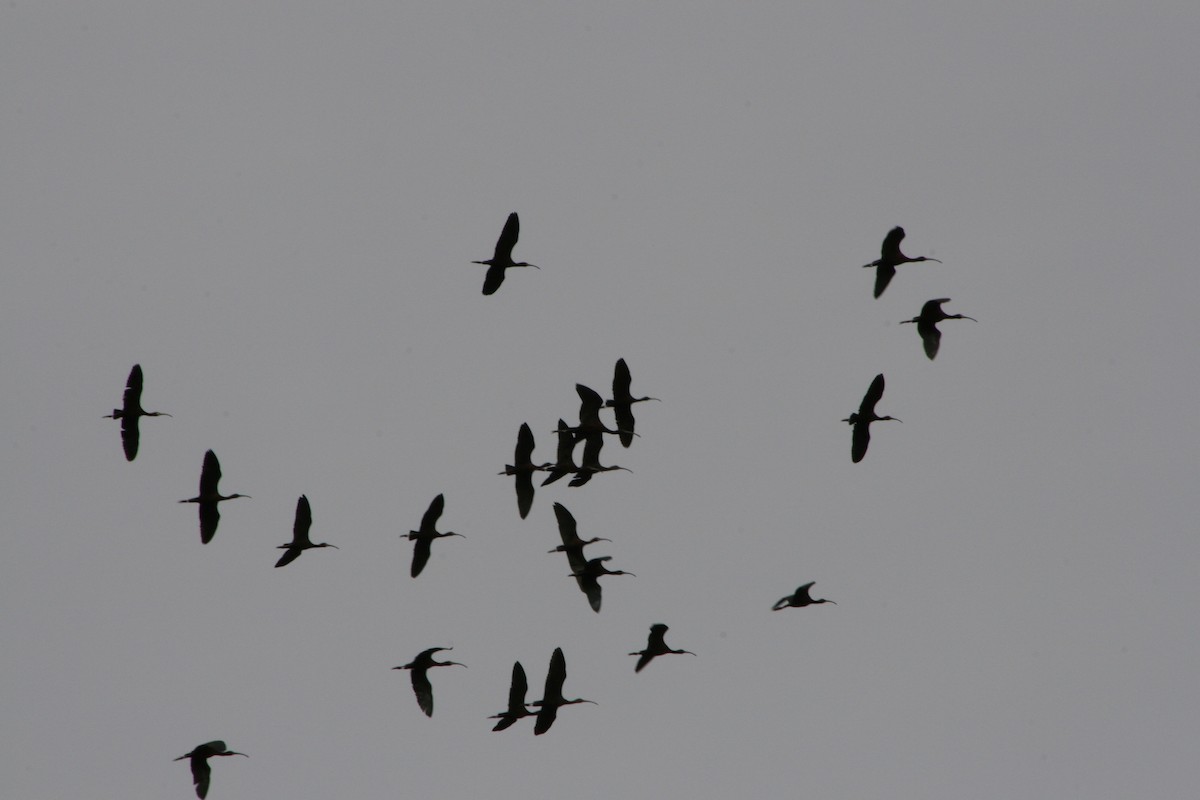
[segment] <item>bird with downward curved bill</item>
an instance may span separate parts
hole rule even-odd
[[[602,601],[602,593],[598,578],[605,575],[622,575],[635,576],[633,573],[619,570],[610,570],[602,563],[611,560],[612,556],[605,556],[585,560],[582,554],[575,555],[571,550],[567,552],[569,563],[573,570],[570,576],[576,578],[578,586],[588,599],[589,604],[594,611],[599,613]]]
[[[625,361],[622,357],[616,362],[612,385],[613,397],[605,401],[605,406],[613,408],[620,441],[623,447],[629,448],[633,439],[636,420],[632,411],[632,405],[637,402],[650,401],[659,401],[656,397],[633,397],[631,393],[631,373]]]
[[[549,471],[553,465],[546,463],[535,465],[532,460],[532,454],[535,445],[533,433],[527,423],[521,423],[514,455],[514,463],[506,466],[504,471],[497,474],[515,476],[515,484],[519,515],[524,520],[532,506],[535,492],[532,480],[533,473],[537,471]]]
[[[853,426],[852,443],[852,462],[859,463],[865,455],[870,441],[869,425],[873,422],[882,421],[902,421],[890,416],[877,416],[874,408],[882,396],[885,384],[883,374],[879,374],[875,378],[861,401],[859,410],[843,420]]]
[[[541,269],[537,265],[524,262],[513,262],[512,257],[512,251],[518,239],[519,233],[519,220],[516,212],[512,212],[507,219],[501,234],[496,244],[493,258],[483,261],[472,261],[472,263],[488,265],[490,269],[486,273],[482,291],[484,295],[493,295],[504,281],[506,269],[516,267],[530,267]]]
[[[121,436],[124,453],[128,462],[134,460],[138,452],[140,435],[139,428],[139,418],[143,416],[150,417],[165,416],[170,418],[170,414],[163,412],[149,412],[142,409],[140,402],[143,386],[143,374],[140,364],[134,364],[128,377],[123,397],[123,406],[104,418],[121,420]]]
[[[411,576],[415,579],[421,572],[430,558],[432,541],[438,538],[453,536],[466,537],[461,534],[450,532],[437,532],[436,524],[444,509],[444,494],[439,494],[433,500],[422,518],[419,529],[408,533],[406,537],[415,542],[411,567]]]
[[[293,538],[290,542],[277,547],[286,551],[278,560],[274,567],[282,567],[290,563],[300,556],[306,549],[331,547],[338,550],[335,545],[324,543],[313,543],[309,537],[309,532],[312,522],[311,508],[307,496],[301,495],[298,500],[294,521]]]
[[[909,257],[903,254],[900,249],[900,243],[905,237],[905,232],[902,227],[896,226],[886,235],[881,248],[881,258],[863,266],[863,268],[877,268],[874,290],[874,297],[879,298],[886,288],[896,273],[896,267],[901,264],[928,261],[942,263],[937,259],[929,257]]]
[[[793,594],[782,598],[773,605],[773,610],[779,610],[790,607],[802,607],[814,604],[818,604],[827,603],[836,604],[834,601],[825,599],[813,599],[810,593],[810,589],[816,583],[814,581],[798,587]]]
[[[611,542],[610,539],[599,537],[583,540],[578,536],[576,520],[568,509],[560,503],[555,502],[553,506],[562,543],[548,553],[563,552],[567,555],[573,571],[581,569],[586,561],[583,557],[583,549],[586,545],[595,543],[600,541]]]
[[[671,649],[665,642],[665,634],[669,629],[667,625],[660,623],[651,625],[647,646],[644,650],[628,653],[632,656],[640,656],[635,668],[635,672],[639,672],[657,656],[668,654],[686,654],[697,655],[691,651]]]
[[[199,521],[202,544],[208,544],[215,535],[220,519],[217,503],[237,498],[248,498],[251,496],[234,493],[225,497],[219,493],[218,485],[222,475],[219,461],[212,450],[208,450],[205,454],[199,486],[199,494],[195,497],[178,501],[182,503],[198,503]]]
[[[542,699],[531,704],[539,708],[534,731],[535,735],[540,735],[547,731],[555,722],[559,708],[566,705],[584,703],[597,704],[593,701],[580,698],[566,699],[561,692],[566,676],[565,658],[561,648],[555,649],[550,662]]]
[[[202,800],[206,797],[210,785],[211,768],[207,761],[209,757],[239,755],[248,757],[246,754],[228,750],[224,741],[215,740],[198,746],[188,753],[173,760],[177,761],[190,758],[190,766],[197,796]]]
[[[427,670],[434,667],[441,667],[455,665],[467,667],[465,664],[451,661],[441,662],[434,660],[434,654],[441,651],[448,651],[454,649],[450,647],[435,647],[424,650],[410,662],[404,665],[394,667],[395,670],[410,670],[412,686],[420,708],[428,718],[432,716],[434,706],[432,688],[427,674]]]
[[[521,718],[529,716],[535,716],[537,712],[529,708],[525,701],[528,686],[525,672],[520,662],[514,662],[508,700],[508,706],[506,710],[488,718],[499,720],[492,730],[497,731],[505,730]]]
[[[941,308],[942,304],[950,301],[950,298],[931,299],[924,304],[918,317],[902,321],[900,324],[915,323],[923,344],[925,353],[931,361],[935,358],[940,347],[941,333],[936,326],[938,322],[949,319],[967,319],[978,322],[973,318],[959,314],[949,315]]]

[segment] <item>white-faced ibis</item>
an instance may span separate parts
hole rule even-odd
[[[514,457],[514,464],[506,465],[505,471],[497,474],[515,476],[515,483],[519,514],[523,520],[531,509],[535,492],[531,475],[536,471],[548,471],[553,465],[546,463],[536,466],[532,461],[532,453],[535,445],[533,433],[527,423],[523,423],[519,431]]]
[[[199,486],[199,494],[195,497],[178,501],[182,503],[198,503],[200,531],[202,543],[206,544],[212,540],[217,529],[220,518],[218,503],[226,500],[238,498],[249,498],[250,496],[235,493],[227,496],[220,495],[218,485],[222,474],[219,462],[213,451],[209,449],[205,454]]]
[[[392,668],[399,670],[407,669],[411,671],[411,682],[420,708],[427,716],[431,717],[433,712],[433,699],[432,688],[426,672],[429,668],[455,665],[467,667],[463,664],[451,661],[443,662],[435,661],[433,657],[436,652],[453,650],[451,647],[435,647],[424,650],[408,664]]]
[[[546,679],[543,697],[540,701],[535,701],[532,705],[539,707],[534,733],[540,735],[548,730],[553,724],[556,718],[558,709],[564,705],[596,702],[579,698],[566,700],[562,694],[562,687],[566,677],[565,658],[561,648],[556,648],[551,659]]]
[[[512,251],[518,239],[519,233],[519,220],[516,212],[511,212],[496,244],[493,258],[485,261],[473,261],[472,263],[488,265],[489,269],[486,274],[482,292],[485,295],[490,295],[497,291],[504,279],[506,269],[513,267],[529,267],[540,268],[536,265],[523,262],[513,262],[512,257]]]
[[[598,613],[601,609],[602,593],[598,578],[605,575],[623,575],[636,576],[632,573],[619,570],[611,571],[602,563],[611,560],[612,556],[604,556],[584,561],[582,555],[572,558],[572,552],[568,551],[569,563],[573,570],[570,576],[576,578],[579,587],[585,594],[593,610]]]
[[[599,454],[603,446],[603,436],[598,433],[588,433],[585,438],[582,461],[576,471],[575,477],[569,482],[568,486],[575,487],[584,485],[597,473],[617,470],[632,471],[627,468],[616,465],[602,465],[599,461]]]
[[[623,432],[618,429],[611,429],[604,425],[599,416],[600,409],[604,407],[604,400],[598,393],[585,385],[577,383],[576,390],[581,402],[579,414],[579,425],[569,429],[576,434],[576,441],[590,437],[605,434],[617,435]],[[638,435],[631,431],[627,431],[632,436]]]
[[[415,542],[410,575],[414,578],[420,574],[430,557],[432,540],[439,538],[454,536],[465,538],[462,534],[451,532],[442,533],[436,530],[436,524],[444,509],[444,494],[439,494],[433,500],[422,518],[419,529],[408,533],[406,537]]]
[[[612,385],[613,395],[611,399],[605,401],[605,406],[614,409],[616,423],[622,445],[628,448],[632,442],[636,421],[632,411],[632,404],[645,401],[659,401],[656,397],[633,397],[631,393],[631,374],[625,361],[622,357],[616,362]]]
[[[247,755],[243,753],[228,750],[225,743],[219,739],[198,746],[188,753],[173,760],[176,761],[190,758],[190,766],[197,796],[202,800],[206,797],[210,782],[211,768],[207,762],[208,758],[215,756]]]
[[[819,604],[826,603],[837,604],[833,601],[825,599],[813,599],[809,591],[816,581],[798,587],[793,594],[782,598],[773,605],[773,610],[779,610],[789,607],[802,607],[814,604]]]
[[[889,420],[894,421],[902,421],[890,416],[877,416],[874,408],[882,396],[884,389],[884,374],[879,374],[875,378],[863,398],[858,411],[842,421],[850,423],[853,427],[852,444],[852,462],[859,463],[865,455],[870,441],[869,425],[873,422]]]
[[[307,496],[303,495],[298,498],[293,531],[293,540],[277,547],[286,551],[279,559],[275,565],[277,568],[287,565],[299,557],[304,550],[315,548],[331,547],[338,549],[335,545],[324,543],[312,543],[309,537],[309,532],[312,522],[311,508]]]
[[[640,657],[635,667],[635,672],[639,672],[655,657],[666,654],[695,654],[690,651],[670,649],[665,642],[665,634],[669,627],[661,622],[651,626],[647,646],[644,650],[628,653],[632,656],[636,655]]]
[[[525,672],[519,661],[514,663],[508,699],[508,706],[506,710],[488,718],[499,720],[492,730],[497,731],[503,730],[514,724],[518,719],[529,716],[533,716],[538,713],[530,709],[525,702],[527,690],[527,680]]]
[[[583,540],[578,535],[576,521],[571,513],[560,503],[554,503],[554,509],[562,544],[548,552],[552,553],[561,552],[566,553],[574,571],[581,570],[586,560],[582,558],[583,549],[586,545],[601,541],[611,542],[610,539],[599,537]],[[571,560],[572,553],[579,556],[578,564]]]
[[[901,322],[901,324],[915,323],[919,334],[923,342],[925,354],[933,361],[940,347],[941,333],[936,326],[938,322],[949,319],[968,319],[978,322],[973,318],[959,314],[950,315],[944,312],[941,306],[944,302],[949,302],[951,298],[941,298],[927,301],[923,306],[919,316]]]
[[[114,409],[112,414],[104,417],[105,418],[121,420],[121,438],[126,459],[131,462],[137,455],[139,444],[139,418],[143,416],[149,417],[172,416],[164,412],[147,412],[141,408],[140,401],[143,385],[143,373],[139,364],[135,364],[129,375],[123,397],[123,408]]]
[[[906,235],[902,227],[897,226],[890,231],[883,240],[880,259],[864,265],[864,268],[877,268],[874,291],[874,298],[880,297],[895,274],[897,265],[904,263],[930,261],[941,263],[938,259],[923,256],[911,258],[903,254],[900,249],[900,244]]]
[[[576,444],[575,436],[571,429],[566,425],[565,420],[558,419],[556,461],[549,466],[549,475],[541,485],[545,486],[558,480],[568,474],[578,473],[579,469],[574,461],[573,454]]]

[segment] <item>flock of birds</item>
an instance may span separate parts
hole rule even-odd
[[[543,487],[570,475],[569,487],[584,486],[600,473],[627,469],[599,461],[606,436],[616,436],[627,449],[637,435],[633,405],[659,398],[632,395],[630,369],[623,358],[614,367],[611,398],[606,399],[585,384],[575,384],[580,403],[577,426],[558,419],[556,460],[538,464],[533,461],[534,433],[526,422],[519,428],[513,461],[499,475],[514,477],[518,514],[525,520],[535,498],[534,473],[546,472]],[[549,731],[561,707],[595,701],[563,696],[567,665],[561,647],[551,655],[541,699],[527,702],[528,682],[522,663],[514,662],[506,710],[489,717],[498,720],[492,730],[503,731],[525,717],[534,717],[534,735]],[[634,574],[607,568],[612,556],[586,557],[584,548],[610,539],[599,537],[581,539],[575,518],[562,503],[553,503],[561,544],[548,552],[566,554],[570,574],[594,611],[600,613],[602,601],[601,577]],[[249,495],[220,493],[221,466],[214,451],[205,452],[197,495],[178,502],[197,504],[202,545],[212,542],[220,522],[219,503]],[[167,413],[142,409],[143,371],[136,363],[128,376],[122,406],[105,417],[120,420],[123,451],[128,462],[136,458],[140,442],[139,422],[142,417],[171,416]],[[876,406],[884,392],[884,375],[876,375],[856,411],[843,421],[852,425],[851,459],[856,463],[864,458],[870,441],[869,424],[896,418],[876,414]],[[434,539],[463,535],[436,529],[445,507],[444,494],[433,498],[419,525],[405,536],[413,543],[410,577],[419,577],[429,560]],[[537,266],[511,260],[519,234],[519,219],[515,212],[509,215],[490,260],[472,262],[488,266],[482,293],[490,296],[502,285],[507,268]],[[419,708],[428,717],[434,713],[434,699],[428,671],[434,667],[467,666],[456,661],[438,661],[435,655],[453,648],[433,647],[421,651],[411,662],[393,668],[408,671]],[[876,269],[874,296],[879,298],[895,275],[898,264],[940,260],[924,257],[906,257],[899,248],[906,233],[898,226],[885,236],[880,258],[864,267]],[[312,511],[307,496],[301,495],[297,502],[292,540],[278,547],[284,551],[274,566],[285,567],[307,550],[337,546],[311,541]],[[942,337],[936,326],[945,319],[974,319],[942,310],[948,297],[926,301],[919,315],[903,322],[916,324],[927,357],[934,360]],[[196,795],[204,799],[209,789],[212,757],[247,754],[229,750],[224,742],[215,739],[174,760],[189,759]],[[668,625],[652,624],[645,649],[628,653],[638,657],[634,670],[639,673],[656,657],[671,654],[696,654],[687,650],[669,648],[665,641]],[[835,602],[811,597],[812,581],[777,601],[772,608],[778,610]],[[612,410],[615,428],[603,423],[601,411]],[[581,462],[576,463],[574,453],[582,441]]]

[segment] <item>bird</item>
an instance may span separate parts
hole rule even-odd
[[[568,429],[574,433],[576,441],[593,436],[599,436],[603,434],[619,435],[623,432],[633,436],[638,435],[631,431],[623,431],[619,429],[611,429],[604,425],[599,416],[600,409],[604,407],[604,400],[594,389],[580,383],[576,383],[576,390],[581,402],[579,414],[579,425]]]
[[[545,732],[553,725],[559,708],[566,705],[582,703],[596,704],[594,701],[578,698],[568,700],[563,697],[561,690],[566,677],[565,659],[561,647],[555,649],[550,662],[542,699],[531,704],[539,708],[534,731],[535,735],[540,735]]]
[[[923,256],[911,258],[903,254],[900,249],[900,244],[906,234],[902,227],[897,226],[888,233],[883,241],[881,251],[881,257],[877,260],[862,266],[866,268],[877,267],[874,291],[874,297],[879,298],[884,291],[895,274],[895,269],[899,264],[913,262],[933,261],[937,263],[942,263],[937,259]]]
[[[667,625],[660,623],[651,625],[647,646],[644,650],[628,653],[632,656],[636,655],[640,657],[635,667],[635,672],[639,672],[655,657],[666,654],[696,654],[686,650],[677,650],[669,648],[665,642],[665,634],[668,629]]]
[[[440,662],[434,660],[434,654],[441,651],[448,651],[454,649],[450,647],[434,647],[423,651],[407,664],[392,668],[399,670],[407,669],[411,671],[411,681],[419,706],[426,716],[431,717],[433,712],[433,699],[432,688],[427,675],[428,668],[456,665],[465,667],[467,665],[452,661]]]
[[[542,483],[543,487],[556,481],[568,474],[579,473],[579,468],[574,462],[573,454],[576,443],[575,435],[567,425],[560,417],[556,431],[558,438],[557,442],[556,461],[548,467],[549,475]]]
[[[599,463],[599,454],[603,446],[603,437],[600,433],[590,434],[585,438],[583,456],[574,478],[569,482],[568,486],[575,487],[584,485],[597,473],[617,470],[632,471],[627,468],[616,465],[603,466]]]
[[[869,427],[870,423],[884,420],[903,421],[890,416],[876,416],[875,406],[882,396],[884,389],[884,377],[882,373],[875,377],[871,385],[862,399],[859,410],[841,421],[849,423],[853,426],[852,447],[852,462],[859,463],[865,455],[870,440]]]
[[[216,740],[195,747],[192,751],[172,760],[177,761],[190,758],[190,765],[197,796],[203,800],[206,796],[209,787],[211,772],[207,759],[214,756],[222,756],[241,755],[248,758],[247,754],[228,750],[224,741]]]
[[[567,554],[570,561],[571,554],[576,554],[581,557],[578,566],[572,563],[573,571],[582,568],[586,560],[582,556],[584,546],[601,541],[611,542],[610,539],[599,537],[583,540],[578,536],[576,521],[570,511],[560,503],[556,502],[553,507],[557,520],[559,532],[563,543],[552,550],[548,553],[562,552]]]
[[[537,715],[536,711],[529,709],[525,701],[527,689],[527,680],[525,672],[520,662],[514,662],[508,700],[508,706],[506,710],[488,718],[499,720],[492,730],[497,731],[506,729],[523,717]]]
[[[133,461],[138,453],[139,441],[139,417],[172,416],[164,412],[148,412],[142,409],[140,402],[143,385],[143,375],[140,364],[134,364],[128,377],[123,397],[123,406],[104,418],[121,420],[121,435],[123,448],[127,461]]]
[[[450,532],[441,533],[436,530],[436,524],[444,509],[444,494],[439,494],[433,500],[422,518],[419,529],[408,533],[406,537],[415,542],[410,575],[414,578],[420,574],[430,557],[432,541],[437,538],[453,536],[466,537],[461,534]]]
[[[605,401],[605,406],[614,409],[616,422],[620,440],[623,446],[627,448],[631,445],[636,421],[632,412],[632,404],[645,401],[659,401],[656,397],[633,397],[630,390],[631,384],[631,374],[625,361],[622,357],[616,362],[612,385],[613,397]]]
[[[532,267],[540,269],[537,265],[524,262],[513,262],[511,255],[519,235],[519,220],[516,212],[512,212],[508,217],[504,227],[496,244],[493,258],[485,261],[474,261],[470,263],[488,265],[489,269],[486,273],[482,291],[484,295],[493,295],[503,282],[505,275],[505,269],[513,267]]]
[[[278,549],[285,549],[284,553],[275,564],[276,568],[285,566],[295,560],[306,549],[330,547],[338,549],[335,545],[324,543],[312,543],[309,537],[309,532],[312,522],[311,508],[306,495],[301,495],[298,500],[295,517],[293,532],[293,538],[291,542],[278,546]]]
[[[590,605],[595,612],[599,613],[601,608],[602,594],[598,579],[602,575],[627,575],[636,577],[633,573],[619,570],[609,571],[603,562],[611,560],[612,556],[605,556],[584,560],[583,556],[579,555],[573,558],[571,551],[567,551],[569,563],[572,567],[571,577],[575,577],[580,588],[586,595]]]
[[[532,506],[535,492],[531,475],[536,471],[548,471],[553,465],[546,463],[536,466],[532,461],[532,453],[535,445],[532,431],[527,423],[523,423],[519,431],[514,457],[514,464],[506,466],[504,471],[497,474],[514,476],[519,514],[522,519],[526,518]]]
[[[222,474],[219,462],[214,452],[210,449],[205,454],[199,486],[199,494],[195,497],[178,501],[182,503],[198,503],[200,529],[202,544],[207,544],[213,539],[220,519],[218,507],[219,502],[237,498],[250,498],[250,496],[236,493],[226,496],[221,495],[217,489]]]
[[[798,587],[793,594],[782,598],[773,605],[773,610],[780,610],[787,607],[803,607],[809,605],[827,603],[836,604],[834,601],[825,599],[812,599],[809,589],[816,583],[814,581]]]
[[[942,303],[949,302],[951,298],[941,298],[927,301],[923,306],[919,316],[903,321],[899,324],[916,323],[918,332],[923,342],[925,353],[931,361],[936,357],[940,345],[941,333],[936,326],[938,322],[949,319],[968,319],[978,322],[973,318],[959,314],[950,315],[945,313],[941,307]]]

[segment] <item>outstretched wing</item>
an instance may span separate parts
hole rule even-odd
[[[505,275],[505,265],[501,263],[491,265],[485,275],[485,280],[482,291],[482,295],[490,295],[494,294],[503,282]]]
[[[443,512],[444,506],[444,495],[439,493],[433,500],[422,518],[420,529],[421,534],[435,531],[437,521]]]
[[[852,441],[852,463],[859,463],[864,457],[870,441],[869,424],[864,420],[860,420],[853,426]]]
[[[936,326],[936,323],[927,321],[923,318],[918,321],[917,326],[918,332],[922,338],[924,350],[928,358],[932,360],[936,357],[940,346],[941,333]]]
[[[519,237],[519,220],[517,212],[512,212],[508,217],[496,245],[494,256],[495,261],[510,261],[512,251]]]
[[[519,472],[515,477],[515,489],[517,498],[519,514],[522,519],[525,519],[531,509],[535,494],[531,471]]]
[[[198,504],[200,531],[203,545],[212,541],[216,532],[220,518],[220,514],[217,503],[213,502],[202,502]]]
[[[275,565],[276,568],[285,566],[295,560],[303,551],[301,548],[293,547],[288,547]]]
[[[428,538],[418,538],[415,543],[411,568],[411,577],[415,578],[422,572],[430,557],[432,540]]]
[[[432,688],[426,670],[415,668],[411,670],[411,676],[412,686],[420,708],[427,716],[431,717],[433,712],[433,697]]]
[[[896,273],[895,266],[880,263],[876,269],[876,275],[874,289],[874,297],[879,298],[885,290]]]
[[[139,415],[135,412],[124,414],[121,419],[121,434],[123,449],[127,461],[134,460],[138,452],[140,436],[139,427]],[[130,408],[127,400],[125,408]]]

